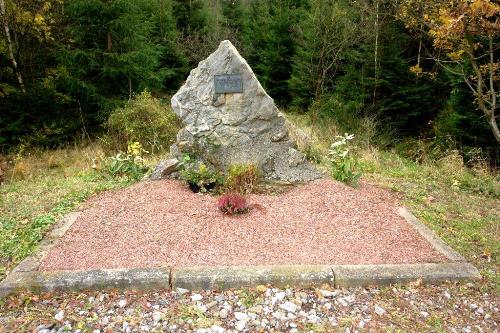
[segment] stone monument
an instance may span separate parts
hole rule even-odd
[[[259,167],[264,179],[291,182],[302,182],[319,178],[323,175],[308,162],[303,154],[296,149],[290,139],[284,116],[280,113],[273,100],[264,90],[248,64],[229,40],[221,41],[219,48],[191,71],[187,80],[171,100],[173,109],[183,122],[184,126],[177,135],[177,142],[171,146],[171,155],[174,159],[162,162],[164,168],[166,164],[172,171],[172,166],[186,153],[195,156],[209,166],[225,172],[231,164],[242,163],[253,163]],[[163,171],[157,168],[152,178],[161,178]]]

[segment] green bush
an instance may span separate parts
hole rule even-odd
[[[350,135],[346,133],[344,136],[337,136],[338,140],[332,143],[329,152],[331,173],[333,178],[348,184],[352,186],[356,186],[362,173],[356,172],[357,166],[357,160],[352,155],[349,146],[349,141],[353,139],[355,135]]]
[[[175,140],[176,135],[180,127],[180,121],[171,108],[164,105],[156,98],[152,97],[150,92],[144,90],[141,94],[137,95],[124,106],[116,109],[112,112],[107,121],[106,126],[108,130],[108,134],[104,139],[105,143],[113,150],[118,151],[127,149],[127,142],[138,142],[147,150],[151,153],[155,153],[167,149]]]
[[[261,174],[258,168],[253,164],[235,164],[230,166],[228,172],[225,183],[226,190],[230,192],[236,192],[241,194],[245,194],[250,193],[254,191],[261,178]]]

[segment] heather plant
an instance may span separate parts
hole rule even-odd
[[[354,139],[354,135],[346,133],[344,136],[337,136],[337,140],[331,144],[328,154],[329,158],[331,174],[333,178],[353,186],[357,185],[359,179],[362,174],[356,171],[357,165],[357,161],[354,156],[352,156],[350,147],[348,142]]]
[[[218,201],[217,206],[220,211],[226,214],[231,215],[242,214],[247,212],[250,210],[250,206],[247,203],[245,197],[239,194],[235,193],[229,193],[221,196]]]
[[[230,192],[234,192],[242,194],[252,193],[255,189],[259,182],[261,177],[260,171],[256,165],[252,164],[234,164],[229,167],[225,183],[226,190]]]

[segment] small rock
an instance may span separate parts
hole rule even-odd
[[[121,308],[123,308],[127,305],[127,301],[124,299],[123,299],[118,302],[118,306]]]
[[[182,295],[187,293],[190,291],[187,289],[182,288],[178,288],[177,287],[176,292]]]
[[[191,296],[191,300],[194,301],[201,301],[203,298],[203,296],[199,294],[194,294]]]
[[[313,323],[319,323],[321,321],[320,317],[319,317],[315,314],[311,314],[307,316],[308,322]]]
[[[161,312],[155,311],[152,316],[154,322],[156,323],[160,321],[161,319],[162,321],[163,314]]]
[[[469,308],[473,311],[475,311],[478,307],[478,305],[473,303],[469,305]]]
[[[245,329],[246,325],[246,321],[242,320],[238,321],[237,321],[235,325],[235,329],[238,331],[243,331]]]
[[[264,308],[260,305],[259,305],[252,307],[247,310],[250,312],[259,314],[262,313],[263,309]]]
[[[284,320],[286,319],[286,315],[282,312],[281,311],[277,311],[273,313],[272,312],[272,316],[278,320]]]
[[[320,292],[320,293],[323,297],[327,298],[334,297],[337,293],[327,290],[322,289],[318,291]]]
[[[447,291],[446,291],[443,293],[445,298],[450,299],[451,299],[451,294]]]
[[[62,321],[64,317],[64,310],[63,312],[62,310],[58,312],[54,317],[57,321]]]
[[[221,327],[217,325],[213,325],[212,327],[211,325],[211,329],[213,333],[223,333],[225,331],[224,328]]]
[[[286,295],[286,292],[279,292],[275,294],[275,298],[280,301],[284,299]]]
[[[280,306],[280,308],[285,310],[289,312],[295,313],[298,307],[297,306],[297,305],[291,302],[286,302]]]
[[[383,308],[377,305],[375,305],[374,310],[377,315],[381,316],[385,314],[386,312]]]
[[[242,312],[236,312],[234,313],[236,320],[241,321],[247,321],[249,318],[247,314]]]
[[[219,313],[219,317],[222,319],[226,319],[228,316],[228,310],[223,308],[224,309],[221,309]]]
[[[421,311],[420,314],[423,318],[427,318],[429,315],[429,313],[425,311]]]

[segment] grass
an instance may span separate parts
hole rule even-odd
[[[0,280],[18,263],[32,252],[49,228],[66,213],[72,210],[93,194],[106,190],[127,185],[129,181],[125,179],[114,179],[94,170],[93,165],[105,155],[98,145],[89,145],[84,147],[76,147],[47,151],[22,152],[11,158],[4,183],[0,187]]]

